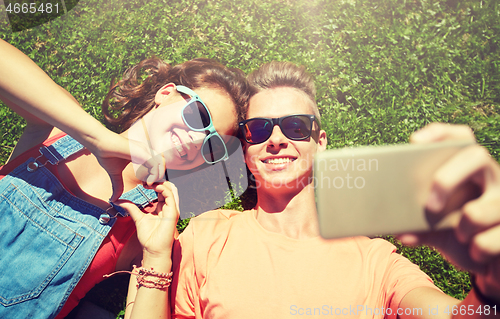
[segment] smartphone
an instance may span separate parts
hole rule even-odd
[[[337,238],[361,235],[370,236],[416,232],[449,227],[449,223],[443,222],[437,225],[427,219],[425,215],[424,207],[430,192],[433,175],[437,169],[461,149],[474,143],[470,141],[447,141],[430,144],[406,144],[382,146],[368,146],[330,150],[316,154],[314,165],[314,184],[320,231],[321,236],[325,238]]]

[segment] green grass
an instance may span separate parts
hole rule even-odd
[[[101,119],[100,105],[112,78],[118,76],[128,67],[145,58],[155,55],[175,64],[196,57],[210,57],[248,72],[271,60],[285,60],[305,65],[315,77],[318,91],[317,98],[323,116],[322,123],[328,135],[329,147],[407,142],[411,133],[431,122],[437,121],[470,125],[482,145],[486,146],[496,159],[500,159],[500,49],[500,4],[495,0],[474,1],[438,0],[374,0],[304,1],[276,0],[188,1],[184,0],[152,1],[81,1],[67,14],[40,27],[15,33],[10,32],[7,25],[0,25],[0,36],[26,53],[59,84],[73,94],[90,114]],[[412,249],[398,245],[400,251],[426,271],[446,293],[462,299],[469,287],[467,274],[456,270],[444,261],[434,250],[427,248]],[[2,105],[0,109],[1,121],[0,162],[4,162],[22,131],[25,123]]]

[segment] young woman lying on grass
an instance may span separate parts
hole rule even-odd
[[[433,188],[426,205],[428,213],[441,218],[457,210],[462,213],[455,229],[450,230],[400,236],[406,244],[432,244],[458,266],[474,273],[473,289],[462,302],[442,293],[418,267],[397,253],[395,247],[385,240],[360,237],[326,240],[319,237],[312,174],[313,156],[327,148],[326,132],[320,129],[319,113],[314,98],[314,84],[303,68],[287,63],[271,63],[262,67],[249,76],[249,81],[258,92],[250,98],[247,119],[240,123],[245,141],[245,162],[256,179],[258,200],[254,209],[242,212],[218,210],[195,217],[177,240],[174,236],[178,213],[175,201],[175,188],[168,182],[155,188],[160,194],[156,215],[146,215],[132,205],[124,205],[136,223],[138,237],[144,252],[142,267],[136,268],[130,282],[126,318],[295,318],[302,315],[313,318],[331,317],[360,318],[490,318],[499,318],[500,304],[500,166],[482,147],[475,145],[465,148],[441,167],[434,177]],[[430,143],[447,140],[475,140],[471,130],[463,126],[432,124],[413,134],[410,140],[414,143]]]
[[[27,121],[27,126],[8,162],[0,171],[0,222],[1,228],[0,245],[2,252],[0,271],[5,275],[0,278],[0,318],[63,318],[93,286],[113,271],[131,269],[131,265],[140,261],[142,251],[136,237],[134,224],[123,209],[113,204],[120,197],[133,202],[145,212],[154,212],[157,195],[153,190],[144,188],[142,184],[161,180],[166,169],[189,170],[206,163],[211,164],[225,159],[228,155],[223,136],[234,135],[249,96],[249,90],[243,73],[207,59],[195,59],[172,67],[158,59],[149,59],[128,70],[106,97],[104,113],[112,123],[122,128],[122,134],[112,133],[84,111],[75,99],[56,84],[26,56],[5,41],[0,41],[0,98]],[[149,75],[140,82],[142,71]],[[116,119],[112,115],[117,109],[120,113]]]

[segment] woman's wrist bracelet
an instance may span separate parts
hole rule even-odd
[[[121,273],[127,273],[136,276],[137,280],[137,288],[144,287],[149,288],[153,288],[161,290],[167,290],[171,283],[172,282],[173,272],[167,273],[156,272],[153,268],[148,269],[143,267],[138,267],[134,264],[132,272],[128,271],[117,271],[113,273],[108,275],[104,275],[104,277],[110,277],[116,274]],[[157,279],[148,278],[150,277],[156,278]]]
[[[161,290],[166,290],[170,285],[172,281],[173,272],[167,273],[156,272],[153,268],[149,269],[143,267],[137,268],[134,264],[134,270],[133,272],[137,279],[137,288],[144,287],[149,288],[153,288]],[[146,277],[152,277],[157,279],[149,279]],[[137,270],[137,273],[134,273],[135,270]]]

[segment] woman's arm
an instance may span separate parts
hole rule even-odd
[[[120,203],[130,214],[136,225],[138,238],[143,250],[142,268],[165,274],[170,273],[172,264],[171,255],[172,247],[176,233],[176,225],[179,215],[177,190],[174,185],[168,182],[155,186],[155,190],[158,194],[158,202],[155,214],[145,214],[131,203]],[[133,269],[136,275],[132,275],[130,280],[125,319],[144,318],[170,318],[169,295],[169,290],[166,286],[160,287],[151,287],[147,285],[138,287],[138,282],[137,269]],[[146,280],[156,280],[160,277],[146,276]]]
[[[28,123],[44,127],[57,127],[72,136],[92,151],[99,147],[100,139],[113,134],[98,121],[83,110],[75,99],[63,89],[55,83],[28,57],[7,42],[0,40],[0,50],[2,58],[0,62],[0,97],[16,112],[25,118]]]
[[[6,98],[0,95],[0,99],[9,107],[26,120],[27,124],[13,151],[11,153],[7,162],[7,163],[14,159],[21,154],[35,146],[40,144],[52,136],[58,134],[61,130],[49,124],[34,116]],[[64,89],[60,87],[62,91],[77,103],[76,99],[72,96]]]
[[[137,276],[131,275],[128,292],[125,316],[125,319],[144,318],[171,318],[169,302],[169,289],[162,290],[155,288],[142,287],[138,288]],[[171,272],[171,261],[170,256],[163,258],[155,258],[157,259],[145,258],[143,261],[143,267],[147,269],[153,268],[156,271],[167,273]],[[137,273],[137,269],[134,269],[134,273]]]
[[[34,137],[40,139],[48,137],[54,126],[70,135],[83,145],[96,156],[99,162],[106,170],[110,176],[113,187],[113,195],[111,200],[116,200],[123,191],[123,183],[122,170],[131,160],[129,140],[107,129],[98,121],[82,109],[77,101],[66,91],[59,86],[28,57],[7,42],[0,39],[0,98],[11,108],[26,119],[28,125],[24,140]],[[157,171],[160,167],[151,157],[146,145],[134,145],[134,156],[140,163],[144,163],[150,169],[146,172],[152,176],[160,175]],[[22,149],[18,149],[13,156],[17,155]]]

